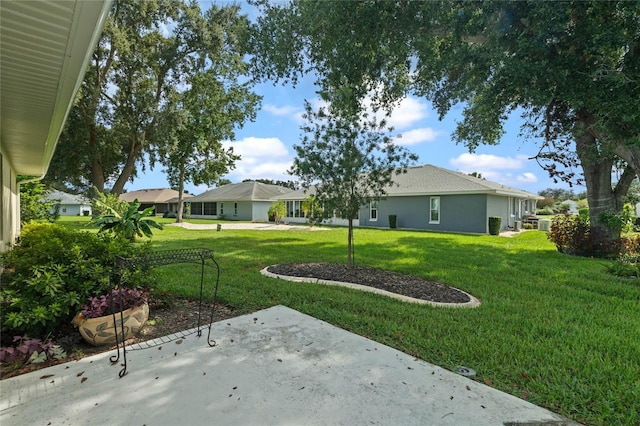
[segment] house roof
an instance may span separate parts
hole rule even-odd
[[[386,189],[388,196],[417,195],[456,194],[482,193],[511,196],[521,198],[536,199],[544,198],[532,193],[459,172],[454,171],[427,164],[408,168],[407,173],[394,176],[394,185]]]
[[[10,1],[0,1],[0,88],[1,96],[0,122],[2,151],[17,174],[43,177],[47,170],[65,121],[84,76],[87,64],[96,45],[111,6],[112,0],[89,1],[73,0],[52,2]]]
[[[52,191],[44,197],[45,200],[57,202],[63,205],[90,205],[90,201],[85,197],[80,195],[70,194],[65,192],[59,191]]]
[[[387,197],[398,196],[441,195],[464,194],[491,194],[537,200],[544,198],[535,194],[483,179],[431,165],[426,164],[407,168],[407,173],[393,176],[394,185],[386,188]],[[278,199],[302,200],[307,196],[315,193],[315,187],[306,190],[302,189],[288,193]]]
[[[291,189],[282,186],[266,184],[260,182],[250,181],[234,184],[230,184],[215,188],[193,197],[189,202],[237,201],[270,201],[281,195],[291,192]]]
[[[175,190],[167,188],[161,188],[159,189],[145,189],[133,191],[121,194],[118,198],[122,201],[132,202],[137,199],[142,204],[147,204],[166,203],[175,198],[176,200],[179,195],[179,192]],[[194,197],[191,194],[183,193],[183,199],[185,198]]]

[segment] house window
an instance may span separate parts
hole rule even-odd
[[[191,203],[191,214],[194,215],[201,215],[203,211],[203,203],[193,202],[195,203]]]
[[[208,215],[215,215],[216,213],[216,208],[217,206],[215,202],[205,202],[203,206],[203,213],[201,214]]]
[[[429,223],[435,224],[439,224],[440,222],[440,197],[430,197],[430,204]]]
[[[224,203],[220,203],[220,216],[224,215]]]
[[[238,214],[238,204],[236,201],[234,204],[234,216],[237,216]]]
[[[304,214],[301,209],[302,201],[286,201],[286,217],[292,217],[299,218],[304,217]]]
[[[376,200],[372,200],[370,203],[370,220],[373,221],[377,221],[378,215],[378,201]]]

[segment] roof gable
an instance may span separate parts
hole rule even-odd
[[[191,198],[190,202],[228,201],[269,201],[274,200],[277,196],[292,192],[289,188],[276,185],[271,185],[253,181],[224,185],[210,190]]]
[[[133,191],[121,194],[118,198],[122,201],[132,202],[137,199],[142,204],[146,204],[165,203],[174,198],[179,197],[179,192],[175,190],[167,188],[162,188],[158,189],[145,189]],[[189,197],[192,195],[184,193],[183,198]]]

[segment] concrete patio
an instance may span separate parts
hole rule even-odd
[[[207,346],[206,337],[190,337],[153,348],[128,352],[128,375],[118,378],[120,367],[109,362],[110,352],[36,371],[0,382],[0,422],[3,426],[32,424],[43,425],[204,425],[351,425],[370,424],[393,425],[571,425],[575,423],[547,410],[403,353],[282,306],[277,306],[258,312],[214,323],[211,334],[218,344],[213,349]]]

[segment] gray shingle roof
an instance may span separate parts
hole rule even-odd
[[[427,164],[408,168],[407,173],[394,176],[394,185],[387,189],[388,196],[415,195],[490,193],[533,199],[542,199],[538,195],[490,181],[465,174]]]
[[[408,196],[431,195],[460,194],[492,194],[530,199],[542,199],[538,195],[490,181],[427,164],[408,168],[407,173],[393,176],[394,184],[386,189],[387,196]],[[298,190],[279,197],[279,199],[300,200],[316,191],[312,187],[307,190]]]
[[[234,184],[230,184],[215,188],[198,195],[188,200],[192,202],[235,201],[270,201],[275,199],[275,197],[291,192],[291,190],[282,186],[265,184],[260,182],[251,181]]]
[[[80,195],[70,194],[65,192],[59,191],[52,191],[43,198],[48,201],[53,201],[63,205],[90,205],[90,201],[85,197]]]
[[[174,198],[178,198],[179,192],[175,190],[167,188],[162,188],[158,189],[145,189],[133,191],[121,194],[118,198],[122,201],[133,202],[136,198],[140,203],[144,204],[165,203]],[[185,193],[182,198],[188,197],[190,195]]]

